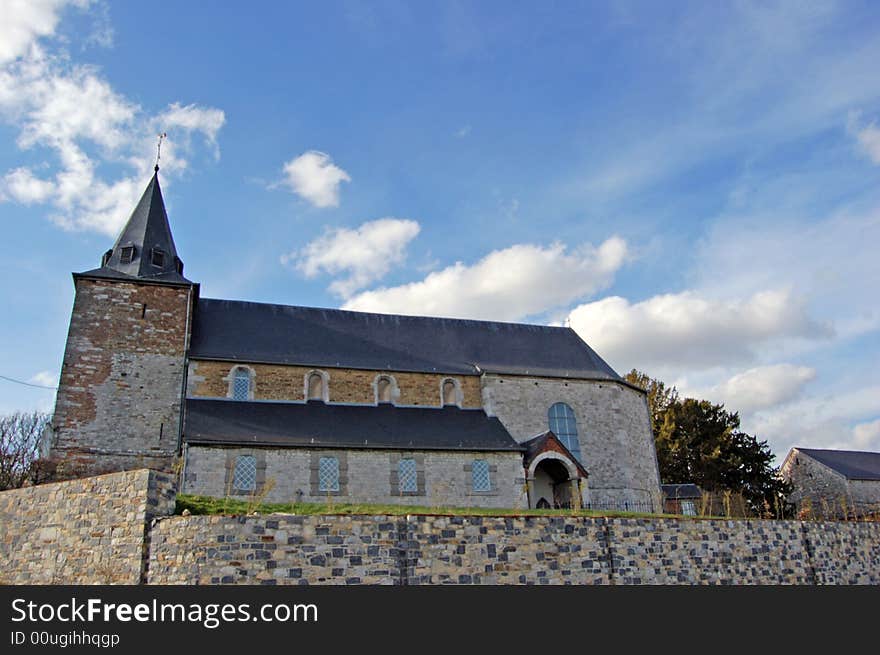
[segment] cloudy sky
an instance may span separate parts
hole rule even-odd
[[[156,134],[166,131],[161,178],[179,253],[204,296],[365,310],[570,325],[622,374],[635,366],[689,394],[724,403],[741,414],[745,429],[768,441],[780,459],[791,445],[880,450],[880,9],[876,2],[584,3],[445,2],[219,3],[107,3],[96,0],[0,0],[0,303],[0,375],[37,386],[1,381],[0,411],[51,407],[60,368],[73,294],[70,272],[94,268],[131,211],[153,170]]]

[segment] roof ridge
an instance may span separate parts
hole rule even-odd
[[[875,455],[880,456],[880,452],[876,451],[851,450],[847,449],[817,448],[811,448],[795,446],[794,448],[802,452],[808,452],[812,451],[817,452],[845,453]]]
[[[576,334],[573,329],[567,326],[557,326],[534,323],[528,323],[517,321],[505,321],[482,319],[459,318],[448,316],[437,316],[414,314],[404,314],[373,312],[336,308],[302,305],[243,300],[201,297],[200,301],[220,302],[259,305],[270,307],[289,308],[319,311],[325,311],[367,316],[401,318],[406,319],[418,319],[494,325],[528,327],[569,332]]]

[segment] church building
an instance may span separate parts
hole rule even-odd
[[[187,279],[174,243],[159,184],[157,168],[136,208],[98,268],[74,274],[75,298],[48,447],[62,477],[78,477],[134,468],[149,468],[178,472],[182,492],[220,497],[261,497],[270,502],[367,503],[498,508],[589,507],[661,511],[661,492],[645,391],[625,381],[570,328],[484,321],[392,315],[203,298],[198,284]]]

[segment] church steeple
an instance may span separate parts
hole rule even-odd
[[[113,272],[123,274],[119,277],[180,283],[188,281],[182,276],[183,264],[177,254],[170,227],[158,178],[158,165],[141,198],[113,246],[102,258],[100,271],[106,276],[113,276]]]

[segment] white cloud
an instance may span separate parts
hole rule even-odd
[[[0,65],[13,60],[24,54],[38,38],[54,34],[60,17],[60,11],[67,5],[74,5],[83,8],[90,4],[90,0],[0,0],[0,14],[3,18],[0,22]]]
[[[714,402],[721,402],[731,411],[747,413],[776,406],[791,401],[799,395],[806,384],[816,377],[816,369],[784,363],[752,368],[737,374],[716,385],[704,390],[691,389],[680,384],[677,385],[682,395],[708,399]]]
[[[114,236],[127,218],[146,182],[155,153],[155,133],[167,130],[169,135],[168,147],[163,149],[163,172],[174,174],[189,166],[184,156],[191,151],[191,136],[200,133],[217,156],[216,136],[225,119],[222,110],[172,103],[162,114],[150,117],[140,106],[116,91],[95,67],[74,63],[66,53],[52,54],[38,42],[39,38],[53,34],[63,3],[29,3],[12,3],[9,13],[19,27],[13,30],[18,45],[8,47],[8,61],[0,67],[0,118],[19,129],[18,146],[25,150],[53,153],[58,163],[51,178],[37,179],[28,168],[16,168],[3,177],[5,198],[24,203],[51,203],[51,220],[68,230],[93,230]],[[98,164],[129,167],[131,172],[109,182],[97,175]]]
[[[43,180],[35,177],[30,169],[23,167],[12,170],[4,176],[0,192],[23,204],[41,203],[46,201],[55,191],[55,184],[49,180]]]
[[[47,387],[56,387],[58,384],[58,375],[49,371],[41,371],[32,376],[28,381],[29,383]]]
[[[802,302],[785,289],[758,292],[745,300],[719,300],[703,296],[695,291],[661,295],[633,304],[623,298],[614,296],[576,307],[570,314],[571,327],[588,343],[619,370],[628,370],[634,367],[641,370],[701,368],[752,360],[760,344],[781,338],[800,337],[815,338],[829,335],[829,328],[818,324],[809,317]]]
[[[860,148],[871,160],[874,163],[880,165],[880,128],[873,122],[863,126],[859,126],[857,115],[851,114],[848,126],[850,132],[855,137]]]
[[[335,207],[339,205],[339,187],[342,182],[347,182],[351,179],[347,172],[332,163],[331,157],[325,153],[318,151],[310,150],[286,163],[283,170],[286,177],[284,183],[295,193],[319,208],[330,207]]]
[[[880,419],[859,424],[853,428],[853,445],[859,449],[870,450],[880,450]]]
[[[206,141],[212,148],[215,159],[219,159],[219,149],[216,136],[225,123],[225,113],[217,108],[203,107],[192,104],[183,106],[178,103],[172,103],[167,110],[155,118],[155,122],[162,130],[170,130],[173,134],[176,128],[182,128],[182,133],[187,139],[192,134],[201,134]]]
[[[359,294],[345,303],[344,308],[352,310],[512,321],[544,313],[587,296],[607,286],[627,257],[627,243],[619,237],[611,237],[597,248],[587,244],[569,252],[563,244],[555,243],[548,247],[523,244],[492,252],[471,266],[458,262],[442,270],[430,273],[423,280],[396,287],[373,290]]]
[[[346,298],[359,289],[382,278],[393,266],[402,263],[406,255],[406,247],[419,233],[420,227],[417,221],[387,217],[365,223],[355,229],[339,228],[327,231],[324,235],[306,245],[303,249],[282,257],[282,263],[296,263],[296,267],[308,277],[314,277],[323,272],[333,275],[344,273],[349,275],[343,279],[334,281],[330,286],[331,291]]]
[[[854,449],[865,448],[857,440],[858,436],[870,437],[872,427],[860,428],[858,435],[851,426],[867,420],[873,422],[880,413],[880,387],[875,385],[850,388],[839,392],[807,397],[779,407],[756,412],[744,426],[747,431],[769,441],[780,458],[793,446],[824,448]]]

